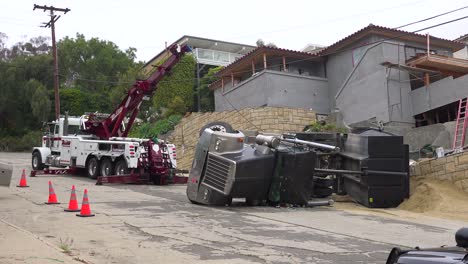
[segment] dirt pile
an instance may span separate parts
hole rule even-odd
[[[420,178],[411,178],[410,189],[410,198],[404,201],[399,207],[395,208],[380,209],[374,208],[367,208],[354,202],[350,196],[337,196],[334,207],[341,210],[352,211],[358,213],[376,215],[402,217],[406,219],[417,219],[419,215],[455,220],[468,221],[468,193],[461,190],[448,181],[431,180],[418,177]]]
[[[423,213],[432,216],[447,218],[453,218],[461,220],[468,220],[468,193],[461,190],[448,181],[431,180],[422,178],[415,178],[411,180],[410,186],[411,190],[411,195],[409,199],[405,200],[398,208],[404,210],[417,213]]]

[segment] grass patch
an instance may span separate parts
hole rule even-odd
[[[62,238],[60,238],[59,248],[62,249],[63,252],[69,255],[71,254],[71,248],[73,244],[74,240],[71,238],[69,238],[62,240]]]

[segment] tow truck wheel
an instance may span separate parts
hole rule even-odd
[[[113,171],[113,163],[111,159],[109,158],[103,158],[102,160],[101,158],[100,173],[103,176],[108,176],[112,175]]]
[[[97,178],[99,175],[100,170],[99,169],[99,161],[96,157],[92,156],[94,157],[89,158],[86,164],[86,166],[87,176],[91,179],[97,179]]]
[[[124,175],[129,173],[129,171],[127,167],[126,161],[124,159],[120,159],[116,162],[115,167],[115,175]]]
[[[38,170],[42,170],[44,169],[44,165],[42,163],[42,159],[41,155],[38,151],[34,151],[32,155],[32,169],[36,171]]]

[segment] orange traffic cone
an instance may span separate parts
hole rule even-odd
[[[64,211],[69,212],[79,212],[80,210],[78,206],[78,204],[75,190],[75,186],[73,185],[72,185],[71,194],[69,204],[67,209],[64,209]]]
[[[82,204],[81,210],[79,214],[75,214],[78,216],[83,217],[90,217],[95,216],[95,214],[91,214],[87,192],[87,189],[85,189],[84,192]]]
[[[49,181],[49,195],[48,202],[44,203],[47,204],[61,204],[57,201],[57,197],[55,193],[53,188],[52,183],[53,182]]]
[[[22,173],[19,185],[16,186],[18,187],[30,187],[27,184],[25,171],[23,168]]]

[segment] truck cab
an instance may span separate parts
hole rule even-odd
[[[62,117],[57,120],[46,123],[43,127],[43,134],[41,147],[34,147],[32,155],[32,166],[33,170],[41,170],[50,166],[51,165],[57,167],[63,167],[59,162],[55,162],[56,158],[60,156],[62,149],[63,135],[86,136],[86,134],[80,130],[80,125],[83,121],[85,117]]]

